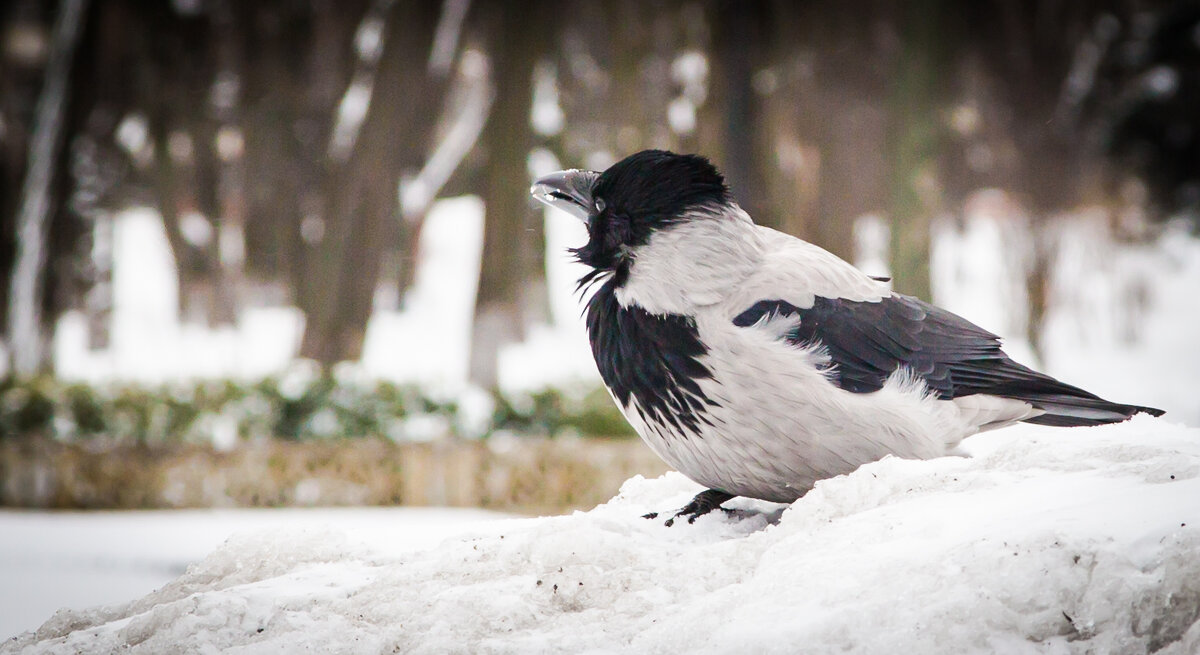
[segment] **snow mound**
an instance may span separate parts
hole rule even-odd
[[[567,516],[490,522],[429,549],[392,551],[355,543],[336,531],[264,532],[232,539],[173,582],[134,603],[84,611],[60,611],[40,628],[0,644],[0,653],[132,652],[326,653],[735,652],[897,652],[940,653],[1041,652],[1200,653],[1200,431],[1143,417],[1122,425],[1070,430],[1023,426],[971,438],[963,445],[968,456],[925,461],[887,459],[822,483],[790,507],[738,498],[736,516],[717,513],[669,528],[640,515],[682,506],[700,488],[678,474],[628,481],[617,497],[601,507]]]

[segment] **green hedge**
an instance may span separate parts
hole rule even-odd
[[[485,437],[500,431],[522,435],[555,436],[568,432],[592,437],[628,437],[633,433],[602,388],[586,394],[570,394],[554,389],[514,396],[481,392],[458,399],[434,399],[416,387],[375,381],[343,380],[329,374],[300,379],[271,377],[254,383],[209,381],[153,387],[117,384],[91,385],[45,377],[24,380],[0,378],[0,438],[41,437],[76,439],[103,438],[139,442],[208,442],[218,435],[239,440],[273,438],[292,440],[380,437],[398,441],[427,439],[447,435]]]

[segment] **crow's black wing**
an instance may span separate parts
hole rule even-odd
[[[1161,412],[1147,408],[1111,403],[1074,386],[1065,384],[1013,361],[1001,350],[999,337],[950,312],[908,296],[894,294],[877,301],[854,301],[817,297],[811,307],[802,309],[781,300],[763,300],[736,316],[734,324],[746,328],[771,315],[798,317],[798,324],[784,337],[795,345],[820,345],[829,353],[835,384],[854,393],[869,393],[881,388],[892,373],[902,366],[921,379],[938,398],[949,399],[975,394],[988,394],[1025,401],[1048,412],[1029,421],[1057,425],[1086,425],[1123,420],[1137,411]]]

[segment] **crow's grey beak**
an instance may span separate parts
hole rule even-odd
[[[593,187],[600,174],[593,171],[571,169],[553,173],[536,180],[530,191],[536,200],[574,215],[586,224],[598,211],[592,192]]]

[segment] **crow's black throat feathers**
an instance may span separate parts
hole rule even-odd
[[[623,307],[615,298],[616,278],[609,278],[588,301],[586,323],[594,357],[603,380],[622,407],[628,407],[631,396],[646,423],[672,427],[676,433],[697,434],[701,422],[708,423],[707,408],[716,404],[703,391],[696,380],[712,377],[711,371],[697,359],[709,350],[700,340],[693,319],[674,314],[654,315],[637,306]]]

